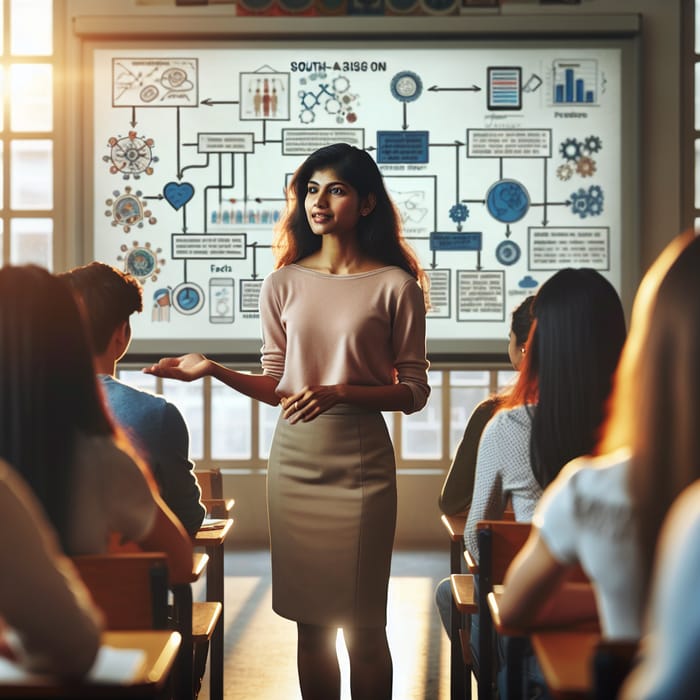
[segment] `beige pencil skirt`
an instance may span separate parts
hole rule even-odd
[[[302,623],[326,626],[384,627],[386,623],[386,600],[396,519],[396,480],[394,451],[381,413],[339,405],[310,422],[291,425],[280,416],[273,439],[268,468],[268,505],[271,545],[273,609],[282,616]]]

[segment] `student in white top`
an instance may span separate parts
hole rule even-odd
[[[610,412],[598,450],[602,456],[583,458],[570,463],[548,490],[536,510],[531,537],[508,571],[500,607],[503,623],[518,627],[562,621],[557,615],[549,615],[547,609],[573,563],[580,563],[595,587],[599,617],[604,635],[613,638],[637,638],[640,634],[648,593],[655,547],[663,519],[677,494],[700,476],[700,303],[700,241],[690,232],[675,239],[654,264],[642,282],[635,301],[630,332],[616,376]]]

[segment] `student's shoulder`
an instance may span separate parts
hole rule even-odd
[[[162,411],[169,402],[165,398],[149,391],[112,377],[106,376],[100,376],[101,380],[109,401],[118,401],[134,405],[138,405],[153,410],[157,409]]]
[[[630,459],[630,452],[626,449],[619,449],[614,452],[596,456],[586,455],[574,459],[564,466],[555,480],[561,484],[568,483],[570,487],[580,495],[599,500],[616,500],[621,499],[627,502],[626,493],[627,476]]]

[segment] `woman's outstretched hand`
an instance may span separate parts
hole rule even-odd
[[[143,369],[143,373],[190,382],[199,379],[207,375],[210,367],[210,361],[205,355],[197,353],[190,353],[179,357],[168,357],[160,359],[159,362]]]

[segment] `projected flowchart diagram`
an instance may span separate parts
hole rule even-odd
[[[96,50],[94,54],[94,257],[128,270],[142,281],[147,312],[135,321],[137,338],[259,339],[258,297],[263,278],[273,268],[272,231],[284,208],[284,187],[294,169],[316,148],[341,140],[366,150],[375,158],[400,213],[406,237],[415,248],[431,280],[431,309],[428,314],[428,338],[506,338],[511,309],[557,270],[567,266],[596,268],[620,288],[620,174],[621,148],[620,57],[617,49],[434,49],[418,52],[408,49],[317,48],[303,51],[254,47],[216,50]]]

